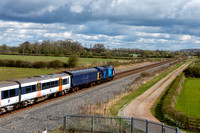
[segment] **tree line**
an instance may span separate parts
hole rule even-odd
[[[97,43],[99,44],[90,45],[90,49],[83,46],[79,42],[71,40],[59,40],[55,41],[45,40],[41,42],[29,42],[27,41],[23,43],[19,44],[19,46],[12,47],[5,44],[1,45],[0,48],[0,52],[3,53],[12,53],[30,55],[48,55],[67,56],[72,54],[76,54],[83,57],[103,56],[108,58],[115,57],[137,57],[152,58],[150,57],[157,58],[161,58],[159,57],[166,58],[170,58],[175,56],[180,55],[180,52],[174,52],[159,50],[152,51],[150,50],[133,49],[129,48],[118,48],[112,49],[106,48],[104,44]]]

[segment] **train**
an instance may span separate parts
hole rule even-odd
[[[0,114],[5,113],[12,110],[21,108],[44,100],[50,97],[55,97],[57,96],[66,94],[70,92],[76,91],[85,87],[93,86],[94,85],[104,83],[104,82],[112,80],[114,78],[115,72],[114,67],[110,65],[105,65],[107,66],[101,66],[85,69],[70,71],[65,71],[61,73],[55,74],[44,75],[31,77],[26,78],[16,79],[4,81],[0,81]]]

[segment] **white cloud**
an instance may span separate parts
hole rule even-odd
[[[185,41],[187,41],[191,39],[191,36],[189,35],[181,35],[180,38],[180,40]]]
[[[70,11],[76,13],[81,13],[83,11],[83,7],[79,5],[74,5],[76,6],[72,6],[70,7]]]
[[[139,36],[148,37],[154,37],[156,38],[161,37],[166,38],[170,38],[170,35],[167,33],[151,33],[141,32],[137,32],[138,37]]]
[[[64,32],[61,32],[57,33],[46,33],[45,32],[44,37],[49,37],[53,39],[56,39],[54,38],[59,39],[65,39],[71,37],[72,33],[70,32],[66,32],[62,33]]]

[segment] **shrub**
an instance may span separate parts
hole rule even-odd
[[[10,67],[15,67],[16,61],[14,60],[4,60],[5,66]]]
[[[0,60],[0,66],[5,66],[5,64],[4,60]]]
[[[33,68],[34,67],[34,63],[33,63],[26,61],[22,61],[22,63],[21,67],[26,68]]]
[[[79,60],[77,55],[73,55],[69,56],[68,62],[68,66],[71,67],[75,67],[79,64],[78,63]]]
[[[17,60],[15,64],[16,67],[22,67],[22,63],[23,64],[21,60]]]
[[[191,77],[200,78],[200,67],[189,67],[185,70],[184,71],[186,77]]]
[[[34,62],[34,65],[32,65],[36,68],[47,68],[48,64],[47,62],[42,61],[41,61]]]
[[[50,61],[48,67],[49,68],[57,68],[55,69],[63,67],[65,65],[59,60],[53,60],[55,61]]]

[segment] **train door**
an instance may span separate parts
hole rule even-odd
[[[1,106],[1,88],[0,90],[0,108]]]
[[[104,78],[107,78],[107,73],[108,72],[104,71]]]
[[[97,74],[97,80],[99,80],[99,71]]]
[[[37,83],[37,96],[35,97],[40,97],[41,95],[41,83]]]
[[[62,91],[62,86],[63,82],[62,84],[63,80],[62,82],[62,77],[60,77],[59,80],[59,91]]]

